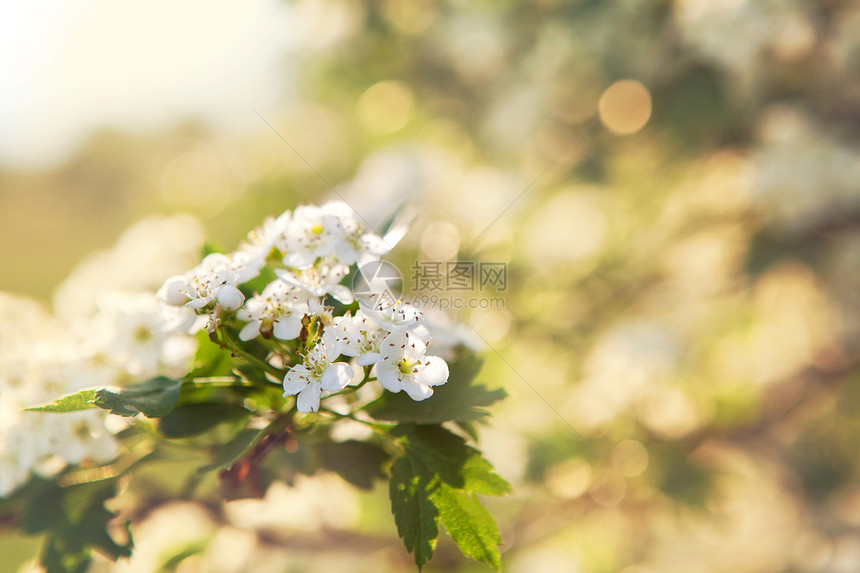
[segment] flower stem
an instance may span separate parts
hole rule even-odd
[[[253,384],[240,378],[226,376],[222,377],[204,377],[187,379],[185,383],[186,384],[203,387],[217,387],[252,386]]]
[[[240,356],[247,361],[257,366],[270,374],[277,379],[283,379],[285,373],[267,362],[251,354],[239,346],[231,336],[225,327],[220,330],[224,342],[219,342],[222,348],[228,349],[233,353]]]
[[[321,406],[319,409],[319,413],[325,413],[339,419],[349,419],[361,423],[370,427],[377,431],[382,431],[386,432],[395,426],[394,425],[375,422],[358,418],[352,413],[347,414],[343,414]]]

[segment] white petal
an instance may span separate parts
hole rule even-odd
[[[410,333],[419,338],[425,340],[429,340],[431,337],[431,333],[428,328],[424,325],[419,323],[415,323],[415,325],[410,329]]]
[[[356,364],[360,366],[367,366],[377,363],[381,358],[381,354],[376,352],[370,352],[359,356],[356,360]]]
[[[298,252],[293,252],[284,256],[283,263],[286,266],[296,268],[302,270],[310,268],[316,261],[317,257],[312,253],[305,251]]]
[[[343,225],[338,217],[326,214],[321,216],[321,222],[324,229],[330,233],[335,234],[341,234],[345,231]]]
[[[396,332],[386,335],[379,344],[379,347],[382,357],[386,357],[391,361],[397,361],[403,356],[405,347],[409,341],[406,333],[401,331],[402,332]]]
[[[315,381],[307,386],[307,387],[298,394],[297,401],[297,410],[302,413],[315,412],[318,410],[320,402],[320,388],[319,381]]]
[[[436,356],[428,356],[423,359],[422,364],[423,367],[419,367],[418,371],[413,375],[413,379],[418,383],[423,385],[432,386],[440,385],[446,383],[449,376],[449,371],[447,363],[441,358]]]
[[[274,323],[273,332],[274,336],[281,340],[292,340],[298,337],[302,328],[301,318],[297,315],[294,314],[289,316],[280,318]]]
[[[182,306],[189,300],[186,295],[188,284],[187,279],[182,275],[170,277],[166,280],[158,292],[158,296],[168,304],[174,306]]]
[[[377,379],[386,390],[397,393],[403,389],[403,385],[399,370],[396,366],[389,361],[380,360],[376,364]]]
[[[354,297],[352,291],[347,287],[343,285],[335,285],[328,290],[328,294],[329,294],[334,298],[344,304],[349,304],[354,301]]]
[[[245,299],[244,295],[236,287],[229,285],[225,285],[219,289],[217,297],[219,305],[223,308],[229,310],[235,310],[241,307]]]
[[[358,259],[358,253],[352,245],[344,241],[338,241],[335,246],[334,254],[340,263],[352,266]]]
[[[403,355],[412,359],[419,359],[423,360],[426,350],[427,345],[425,341],[419,338],[411,331],[405,331],[405,337],[406,347],[403,351]]]
[[[322,389],[329,391],[336,391],[342,389],[347,386],[354,373],[351,367],[347,363],[339,362],[330,365],[324,372],[322,378]]]
[[[247,324],[240,330],[239,335],[239,339],[243,341],[248,341],[256,338],[259,334],[260,321],[252,321]]]
[[[361,261],[366,262],[370,260],[377,259],[381,255],[387,254],[397,241],[387,244],[384,239],[372,232],[368,232],[361,236],[360,241],[364,251]],[[393,234],[390,238],[394,238]]]
[[[338,356],[334,354],[338,346],[338,342],[337,329],[333,327],[329,326],[324,329],[320,339],[326,354],[329,354],[329,359],[333,359]]]
[[[403,384],[405,392],[415,401],[421,401],[426,399],[433,395],[433,389],[428,386],[419,383],[413,380],[408,380]]]
[[[184,305],[189,308],[197,310],[204,307],[210,303],[214,299],[208,296],[201,298],[191,300]]]
[[[348,345],[344,342],[338,338],[335,345],[335,351],[339,355],[343,355],[351,357],[359,356],[360,351],[353,347]]]
[[[354,210],[344,201],[335,199],[328,201],[319,207],[320,212],[324,214],[324,216],[334,216],[347,221],[352,221],[356,216]]]
[[[309,382],[309,371],[304,365],[298,365],[291,369],[286,375],[283,382],[284,392],[285,397],[297,394],[307,386]]]
[[[275,271],[280,280],[289,285],[306,291],[306,287],[300,282],[295,274],[291,271],[286,271],[282,269],[276,269]]]

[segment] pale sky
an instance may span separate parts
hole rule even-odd
[[[260,118],[252,110],[269,110],[285,92],[285,47],[289,40],[289,7],[275,0],[153,0],[135,2],[118,0],[0,0],[0,167],[47,167],[67,157],[92,128],[105,126],[138,132],[155,131],[187,117],[202,118],[226,129],[256,128]]]

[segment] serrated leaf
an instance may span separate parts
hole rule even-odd
[[[130,386],[117,392],[106,389],[97,390],[93,402],[101,408],[109,410],[114,414],[127,417],[134,416],[140,413],[149,418],[160,418],[165,416],[173,410],[177,402],[182,381],[165,377],[156,377],[145,382]]]
[[[131,537],[125,544],[119,544],[107,534],[106,526],[116,515],[105,508],[105,502],[116,494],[116,480],[110,479],[67,487],[61,487],[54,482],[39,481],[37,495],[32,496],[28,505],[21,515],[19,526],[24,533],[47,532],[41,556],[42,563],[50,573],[77,573],[86,570],[90,560],[92,548],[96,548],[113,560],[131,555]]]
[[[432,556],[438,539],[438,511],[430,499],[430,491],[434,485],[434,477],[418,464],[408,452],[393,463],[390,470],[389,493],[393,515],[398,532],[408,552],[412,553],[416,564],[420,570]]]
[[[96,392],[95,388],[90,390],[83,390],[75,393],[62,396],[53,402],[45,405],[27,408],[28,411],[52,413],[61,413],[77,411],[99,407],[94,402]]]
[[[158,427],[161,434],[169,438],[181,438],[193,436],[203,433],[222,423],[239,419],[250,414],[247,409],[238,404],[208,402],[210,403],[195,403],[178,406],[170,413],[159,420]]]
[[[372,489],[376,478],[384,477],[382,467],[389,457],[384,449],[375,444],[353,440],[341,442],[322,442],[317,448],[318,460],[321,467],[335,472],[348,482],[360,488],[367,489]]]
[[[456,422],[456,425],[473,440],[476,442],[479,441],[479,435],[477,425],[473,422]]]
[[[499,542],[498,530],[493,519],[478,501],[461,493],[476,492],[491,495],[502,495],[511,491],[510,485],[493,471],[492,467],[477,450],[467,445],[463,439],[438,425],[424,426],[401,424],[391,433],[403,447],[403,453],[391,466],[389,490],[397,529],[408,551],[412,552],[420,569],[432,555],[438,535],[438,523],[445,511],[452,537],[466,555],[499,567],[500,559],[496,546]]]
[[[480,502],[477,496],[460,493],[447,484],[441,483],[432,492],[431,499],[438,511],[440,521],[465,556],[490,565],[497,570],[501,570],[501,558],[498,547],[501,542],[501,536],[494,518]]]
[[[401,424],[392,432],[405,446],[408,451],[415,455],[431,474],[437,474],[442,481],[459,490],[497,496],[511,493],[512,489],[509,483],[493,471],[492,465],[485,459],[479,451],[467,445],[464,439],[437,425],[427,426],[408,424]]]
[[[505,398],[507,394],[504,389],[499,388],[491,390],[484,385],[475,383],[474,379],[481,367],[481,360],[474,357],[464,357],[449,365],[449,378],[447,383],[434,388],[434,394],[429,399],[417,402],[408,397],[405,393],[393,393],[387,392],[366,406],[364,410],[376,419],[401,422],[411,422],[419,424],[436,424],[448,421],[455,421],[461,423],[480,421],[488,415],[486,408]]]

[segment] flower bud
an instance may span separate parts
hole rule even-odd
[[[173,306],[183,306],[188,300],[186,294],[188,286],[187,279],[183,276],[179,275],[168,278],[157,292],[158,297],[166,303]]]
[[[223,309],[232,311],[241,307],[244,302],[245,298],[239,289],[230,285],[225,285],[219,289],[217,296],[218,303]]]

